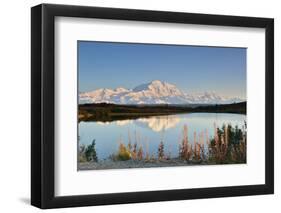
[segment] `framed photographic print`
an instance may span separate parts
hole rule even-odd
[[[269,18],[246,17],[108,8],[43,4],[31,8],[32,91],[31,190],[31,204],[41,208],[51,208],[175,200],[249,195],[270,194],[274,191],[274,20]]]

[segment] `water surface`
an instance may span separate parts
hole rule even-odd
[[[183,137],[183,128],[186,124],[188,128],[188,138],[191,143],[194,139],[194,135],[195,133],[197,138],[199,134],[203,132],[208,134],[209,138],[214,137],[214,126],[220,127],[224,124],[231,124],[233,127],[237,125],[240,129],[243,127],[246,120],[246,115],[241,114],[221,113],[185,113],[187,114],[182,114],[159,116],[152,116],[148,118],[141,118],[133,120],[122,120],[110,122],[85,121],[79,122],[79,138],[80,136],[79,144],[89,145],[95,138],[96,144],[96,150],[98,159],[107,159],[112,154],[116,153],[120,142],[127,144],[130,140],[132,144],[136,142],[143,147],[144,151],[148,151],[150,156],[151,155],[157,156],[157,151],[159,143],[162,141],[164,142],[164,150],[172,156],[170,157],[177,157],[179,150],[179,144]]]

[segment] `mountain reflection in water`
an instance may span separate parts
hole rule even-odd
[[[137,135],[139,143],[144,147],[148,144],[151,154],[157,155],[158,145],[163,139],[165,147],[170,147],[171,154],[174,156],[178,156],[179,144],[182,137],[182,129],[185,124],[188,128],[188,138],[193,142],[194,133],[200,134],[200,132],[207,131],[210,138],[214,136],[214,125],[221,126],[224,124],[231,124],[233,127],[237,125],[241,129],[246,119],[246,115],[242,114],[220,113],[185,113],[187,114],[182,114],[159,116],[154,116],[136,119],[134,120],[120,120],[109,122],[97,122],[93,121],[83,122],[83,121],[79,123],[79,144],[90,144],[95,138],[97,154],[99,159],[106,159],[113,153],[115,153],[119,145],[121,139],[124,144],[127,144],[129,140],[129,134],[133,143],[135,140],[135,135]]]

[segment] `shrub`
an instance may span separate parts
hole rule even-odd
[[[119,148],[117,155],[117,160],[125,161],[131,159],[131,155],[130,151],[124,144],[120,143]]]
[[[220,129],[221,128],[215,128],[215,135],[214,139],[211,140],[210,147],[210,154],[209,161],[213,161],[220,164],[223,163],[241,163],[246,162],[246,131],[243,126],[243,130],[239,129],[236,125],[234,129],[231,125],[222,125],[224,126]]]
[[[97,162],[98,160],[95,148],[95,140],[93,140],[91,144],[86,147],[85,151],[85,155],[86,159],[88,162],[91,161]]]
[[[161,141],[158,147],[158,159],[160,160],[164,159],[164,145],[163,141]]]

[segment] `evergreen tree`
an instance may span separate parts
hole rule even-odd
[[[91,142],[93,143],[88,146],[87,147],[85,151],[85,154],[87,161],[92,161],[97,162],[98,160],[95,148],[95,139]]]

